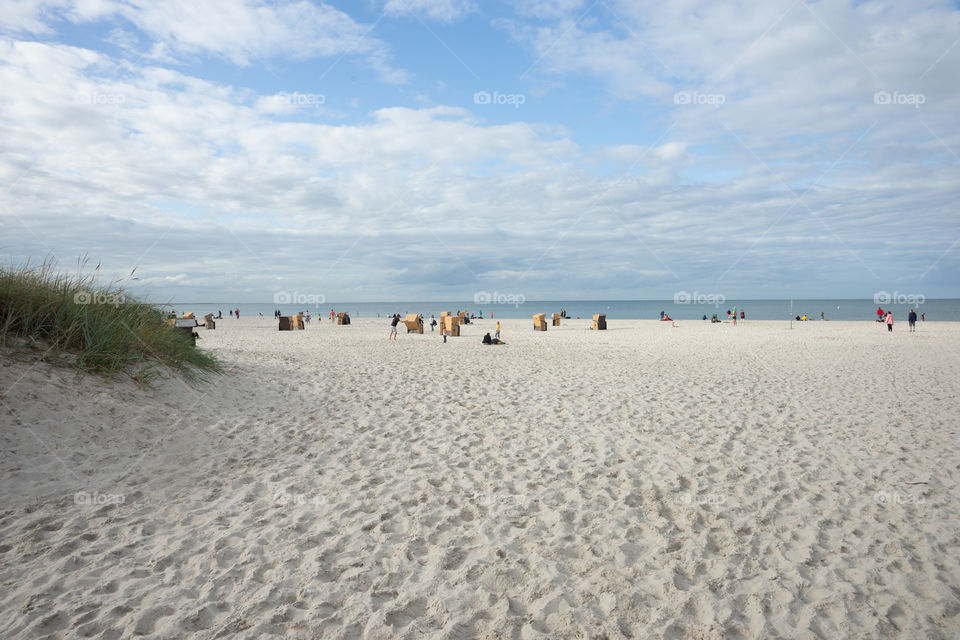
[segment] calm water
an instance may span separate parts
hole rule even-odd
[[[718,306],[711,304],[677,304],[673,300],[665,301],[527,301],[521,304],[476,304],[472,302],[399,302],[300,304],[185,302],[171,305],[179,311],[192,311],[200,315],[220,310],[228,317],[228,309],[239,308],[243,317],[256,316],[259,312],[270,318],[276,308],[286,315],[309,309],[312,316],[329,314],[331,309],[348,312],[355,318],[385,317],[394,313],[419,313],[427,317],[433,314],[439,317],[441,311],[463,310],[486,317],[503,318],[528,318],[537,313],[551,314],[565,309],[568,317],[590,318],[593,314],[605,313],[609,319],[658,319],[661,311],[678,320],[700,319],[718,313],[725,318],[726,310],[736,307],[745,311],[747,320],[787,320],[791,317],[789,300],[739,300],[731,299]],[[818,318],[822,311],[827,319],[849,321],[875,321],[878,304],[871,300],[793,300],[793,316],[804,314]],[[905,322],[910,307],[926,315],[926,321],[960,321],[960,299],[929,299],[920,304],[882,304],[883,308],[892,310],[897,322]]]

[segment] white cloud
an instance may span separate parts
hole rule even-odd
[[[143,284],[160,297],[191,291],[249,291],[265,300],[280,280],[288,287],[321,286],[330,300],[340,292],[377,298],[401,288],[412,297],[460,297],[478,288],[572,295],[671,295],[677,282],[692,290],[723,276],[724,291],[771,295],[801,281],[815,294],[833,288],[840,272],[850,284],[840,295],[877,291],[877,278],[919,278],[951,244],[960,175],[952,150],[960,150],[958,89],[950,77],[960,49],[949,50],[957,17],[932,5],[916,15],[897,7],[876,11],[824,1],[810,7],[856,52],[852,53],[799,3],[786,21],[775,22],[788,5],[695,5],[697,20],[670,6],[610,5],[627,26],[598,10],[574,25],[586,5],[541,2],[527,10],[554,23],[513,23],[514,34],[530,48],[534,74],[599,77],[619,99],[643,109],[645,134],[624,130],[624,139],[648,141],[588,148],[562,127],[522,120],[530,111],[518,110],[513,121],[485,121],[503,112],[438,105],[419,109],[380,106],[360,120],[341,125],[328,112],[168,69],[60,44],[0,40],[0,178],[1,182],[0,235],[16,240],[4,249],[17,258],[54,251],[67,263],[80,252],[104,258],[119,276],[138,264]],[[304,42],[312,56],[346,52],[376,64],[387,59],[385,43],[349,44],[364,28],[327,7],[239,5],[226,24],[241,40],[188,23],[196,14],[155,16],[150,6],[104,4],[62,15],[122,15],[154,37],[157,55],[186,55],[207,51],[244,64],[258,56],[297,57]],[[874,91],[924,92],[924,107],[874,104]],[[923,283],[949,290],[959,259],[948,252]],[[723,95],[721,104],[673,104],[677,90]],[[322,43],[306,43],[312,33],[327,28]]]
[[[407,80],[407,72],[391,67],[388,44],[372,35],[372,27],[357,22],[347,14],[331,6],[300,0],[283,0],[276,2],[261,0],[210,0],[203,2],[188,0],[169,0],[157,3],[152,0],[82,0],[38,0],[33,2],[16,2],[0,16],[0,24],[7,32],[49,34],[56,23],[62,20],[78,23],[124,19],[154,41],[145,55],[150,59],[168,62],[176,57],[209,54],[220,56],[238,65],[265,64],[275,58],[299,60],[350,55],[363,59],[388,82],[401,83]],[[114,41],[123,32],[115,30]]]

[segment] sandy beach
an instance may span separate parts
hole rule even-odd
[[[220,320],[216,331],[201,331],[200,347],[221,357],[229,373],[200,384],[165,378],[148,389],[26,361],[3,360],[0,384],[0,637],[5,638],[632,638],[956,638],[960,627],[960,323],[922,323],[914,335],[900,322],[891,335],[880,324],[835,322],[719,324],[613,320],[608,331],[590,332],[587,318],[534,333],[531,320],[503,320],[504,346],[480,345],[491,319],[469,325],[444,345],[437,332],[388,339],[388,320],[359,318],[350,327],[311,322],[303,332],[278,332],[273,319]]]

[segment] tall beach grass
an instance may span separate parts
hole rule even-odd
[[[80,260],[76,275],[59,272],[52,261],[48,260],[41,265],[0,266],[0,344],[5,350],[27,344],[40,349],[45,360],[109,376],[126,373],[140,382],[148,381],[160,373],[158,366],[168,367],[191,379],[210,373],[221,373],[221,366],[213,356],[197,348],[189,336],[167,323],[160,309],[138,301],[130,295],[118,280],[102,286],[97,279],[98,264],[92,273],[84,273],[86,261]]]

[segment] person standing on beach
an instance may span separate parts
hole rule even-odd
[[[437,324],[434,314],[431,314],[431,318],[430,322],[431,332],[435,331],[435,327]]]
[[[397,340],[397,326],[400,321],[400,317],[399,314],[395,314],[392,319],[391,324],[391,330],[390,334],[389,339]]]
[[[908,323],[910,332],[915,332],[915,327],[917,319],[917,315],[914,309],[910,309],[908,316]]]
[[[737,308],[735,307],[734,306],[732,315],[734,327],[735,326],[737,325]]]
[[[892,332],[893,328],[894,320],[892,311],[888,311],[886,317],[885,322],[887,326],[888,332]]]
[[[495,339],[500,339],[500,323],[498,319],[496,326],[495,335]]]
[[[921,322],[925,322],[925,313],[921,313],[920,320],[921,318]]]
[[[740,320],[743,321],[745,320],[745,314],[744,310],[741,309],[740,314]]]
[[[235,311],[235,318],[238,319],[239,319],[239,311],[238,307]]]
[[[448,342],[447,341],[447,337],[446,328],[445,324],[441,324],[441,326],[440,333],[444,343]]]

